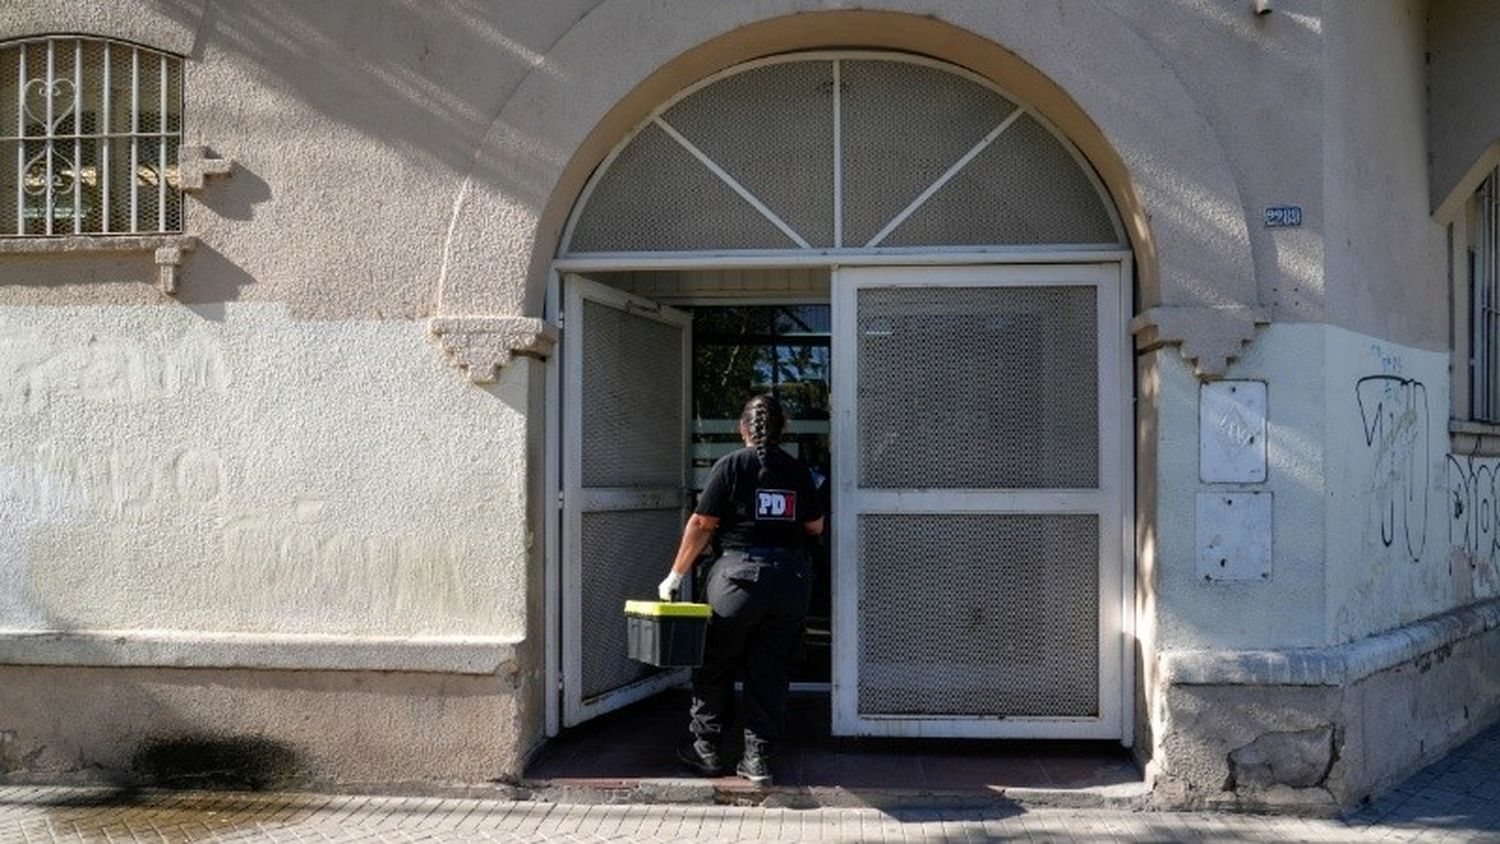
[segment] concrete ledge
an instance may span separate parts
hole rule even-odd
[[[0,255],[81,254],[107,254],[145,252],[153,254],[157,270],[156,286],[165,294],[176,294],[178,285],[179,269],[183,263],[184,253],[193,249],[197,242],[196,236],[184,234],[123,234],[119,235],[60,235],[0,237]]]
[[[174,234],[116,234],[112,235],[64,234],[45,236],[14,236],[0,237],[0,254],[30,254],[147,253],[162,248],[191,249],[196,243],[196,236],[178,233]]]
[[[163,631],[46,631],[0,630],[0,665],[249,669],[329,671],[383,671],[483,675],[515,671],[518,641],[499,637],[369,637],[305,634],[223,633]]]
[[[1180,650],[1163,652],[1158,658],[1164,682],[1174,685],[1268,685],[1343,686],[1410,661],[1500,626],[1500,598],[1494,598],[1342,645],[1320,648],[1249,651],[1221,650]]]
[[[1449,424],[1450,446],[1450,468],[1460,455],[1469,458],[1500,456],[1500,425],[1462,420],[1451,420]]]
[[[801,809],[876,807],[887,810],[977,809],[996,806],[1036,808],[1106,809],[1139,811],[1150,807],[1150,791],[1144,783],[1069,788],[1016,787],[960,790],[954,789],[817,786],[773,786],[761,789],[731,778],[717,780],[665,778],[633,780],[526,781],[520,786],[518,798],[565,804],[711,804]]]

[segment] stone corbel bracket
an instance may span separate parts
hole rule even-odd
[[[441,316],[431,318],[428,324],[429,332],[439,343],[450,362],[465,371],[475,384],[489,384],[498,380],[499,372],[517,354],[541,357],[548,355],[556,343],[557,330],[541,319],[509,316]]]
[[[204,189],[207,176],[226,177],[232,173],[234,165],[233,159],[229,158],[211,157],[206,146],[179,146],[178,155],[179,185],[182,192],[193,193]]]
[[[1204,380],[1212,380],[1224,377],[1229,361],[1237,357],[1244,345],[1253,339],[1256,326],[1268,324],[1269,320],[1259,308],[1242,305],[1227,306],[1159,306],[1141,313],[1132,320],[1131,329],[1137,350],[1144,351],[1171,345],[1178,346],[1183,356],[1194,362],[1196,376]]]
[[[154,258],[157,268],[157,286],[164,294],[171,295],[176,294],[178,283],[178,273],[182,264],[185,252],[191,250],[197,241],[192,238],[185,238],[173,244],[157,248],[154,253]]]

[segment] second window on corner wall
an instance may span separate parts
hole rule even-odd
[[[1481,422],[1500,423],[1500,168],[1495,168],[1475,193],[1470,256],[1470,298],[1470,419]]]
[[[182,230],[182,204],[178,175],[178,149],[182,142],[183,83],[181,58],[129,44],[87,37],[50,37],[0,43],[0,236],[58,236],[176,232]]]

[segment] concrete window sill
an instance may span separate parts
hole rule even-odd
[[[192,250],[198,241],[193,234],[172,233],[164,234],[23,236],[0,237],[0,255],[98,255],[140,253],[151,253],[157,266],[157,285],[165,294],[175,294],[177,287],[177,275],[185,252]]]
[[[1456,454],[1486,457],[1500,456],[1500,424],[1453,419],[1449,424],[1451,451]]]

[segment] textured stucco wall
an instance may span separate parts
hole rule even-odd
[[[386,318],[438,312],[535,313],[555,233],[582,179],[631,122],[617,114],[645,91],[661,97],[722,66],[795,40],[799,20],[838,4],[776,0],[706,6],[576,1],[463,6],[392,2],[381,5],[142,3],[133,17],[104,2],[27,4],[0,24],[0,36],[77,30],[133,38],[187,54],[187,139],[238,159],[237,173],[189,204],[189,228],[205,237],[186,268],[189,301],[233,298],[283,300],[295,315]],[[1091,8],[1044,0],[998,6],[890,0],[866,9],[920,15],[978,36],[1056,84],[1037,106],[1045,112],[1067,109],[1046,99],[1069,98],[1080,118],[1070,121],[1125,167],[1117,198],[1150,217],[1142,278],[1149,303],[1262,305],[1275,320],[1331,320],[1351,329],[1431,348],[1442,336],[1434,304],[1405,309],[1376,308],[1356,294],[1433,276],[1432,240],[1419,249],[1425,193],[1422,3],[1283,2],[1267,17],[1211,0],[1118,1]],[[6,261],[0,279],[1,301],[153,301],[139,285],[93,283],[100,276],[129,277],[110,262],[49,263],[53,280],[40,291],[26,262]],[[1307,220],[1301,229],[1265,230],[1258,219],[1265,204],[1302,204]],[[740,45],[730,34],[788,14],[786,27]],[[889,22],[864,32],[900,47],[901,27]],[[953,45],[956,60],[984,61],[973,49]],[[945,49],[938,35],[909,49]],[[1329,284],[1321,278],[1326,234]]]
[[[1471,504],[1454,494],[1466,464],[1483,473],[1487,461],[1448,456],[1449,356],[1391,343],[1370,336],[1334,329],[1327,333],[1324,360],[1329,437],[1326,446],[1326,472],[1329,480],[1327,576],[1329,642],[1345,642],[1493,595],[1494,572],[1490,558],[1476,559],[1473,566],[1454,554],[1465,544],[1461,536],[1468,523],[1480,524],[1476,516],[1462,511]],[[1473,506],[1486,499],[1476,495]]]
[[[1263,328],[1227,377],[1268,383],[1267,481],[1255,484],[1212,484],[1199,481],[1199,404],[1201,383],[1172,349],[1151,353],[1157,374],[1157,435],[1155,527],[1155,600],[1158,649],[1311,647],[1323,643],[1323,558],[1325,488],[1322,449],[1324,421],[1321,403],[1321,326],[1288,322]],[[1197,575],[1196,497],[1199,492],[1269,492],[1272,496],[1272,567],[1268,580],[1239,582],[1205,581]]]
[[[284,302],[296,318],[413,318],[438,310],[438,282],[453,203],[488,124],[522,78],[535,71],[547,49],[593,2],[563,2],[454,5],[411,2],[371,4],[148,2],[128,4],[89,0],[27,4],[7,10],[0,23],[0,37],[62,31],[121,37],[186,54],[185,140],[237,160],[234,174],[187,202],[187,229],[203,237],[185,265],[184,302],[216,302],[228,299]],[[45,285],[31,262],[0,261],[0,302],[158,302],[151,288],[137,284],[98,284],[105,279],[149,279],[146,261],[123,262],[136,271],[101,256],[62,268],[57,260],[45,265]]]
[[[1344,693],[1342,720],[1343,738],[1339,751],[1340,761],[1332,783],[1334,794],[1344,806],[1395,786],[1500,718],[1500,646],[1500,629],[1493,629],[1360,680]]]
[[[1488,0],[1436,0],[1427,4],[1429,68],[1429,107],[1427,115],[1427,135],[1431,145],[1430,200],[1434,207],[1441,203],[1485,151],[1500,141],[1500,102],[1493,94],[1500,86],[1500,6]]]
[[[1430,218],[1426,174],[1426,85],[1424,1],[1388,0],[1374,3],[1327,3],[1326,10],[1327,68],[1324,155],[1327,321],[1345,328],[1411,346],[1434,350],[1448,348],[1448,300],[1444,232]]]
[[[1125,645],[1134,649],[1133,701],[1135,721],[1134,754],[1142,765],[1149,760],[1155,744],[1155,723],[1160,685],[1156,676],[1156,655],[1158,647],[1158,571],[1162,554],[1158,532],[1160,527],[1157,489],[1159,473],[1162,467],[1162,452],[1172,447],[1172,442],[1163,442],[1161,434],[1161,366],[1170,353],[1158,351],[1137,356],[1135,363],[1135,522],[1135,564],[1134,605],[1126,608],[1134,611],[1135,640]],[[1167,360],[1166,365],[1176,364],[1175,360]]]
[[[1500,583],[1490,501],[1500,460],[1451,454],[1447,425],[1449,355],[1405,346],[1328,325],[1284,323],[1265,327],[1227,374],[1230,379],[1264,380],[1268,386],[1268,478],[1265,484],[1209,484],[1199,481],[1199,383],[1175,353],[1150,352],[1150,393],[1154,398],[1154,507],[1139,514],[1152,539],[1143,555],[1152,560],[1151,596],[1160,649],[1309,647],[1350,641],[1495,595]],[[1272,575],[1266,582],[1208,582],[1195,577],[1196,491],[1270,491],[1273,495]]]
[[[421,324],[405,321],[295,322],[280,304],[231,303],[216,307],[37,307],[0,309],[0,608],[0,629],[156,629],[400,635],[453,634],[521,637],[526,613],[525,416],[529,368],[512,366],[490,390],[467,384],[435,354]]]
[[[1222,146],[1240,195],[1239,211],[1245,217],[1254,261],[1258,301],[1272,320],[1320,320],[1329,317],[1322,290],[1323,237],[1322,173],[1324,164],[1321,133],[1325,108],[1323,3],[1319,0],[1277,1],[1274,14],[1256,16],[1242,4],[1218,2],[1115,0],[1109,4],[1167,63],[1209,128],[1214,143]],[[1264,207],[1281,204],[1301,204],[1305,222],[1301,228],[1266,229],[1261,222]]]
[[[606,0],[558,41],[543,66],[554,72],[530,75],[503,108],[480,150],[478,171],[524,172],[535,178],[509,192],[475,181],[458,208],[445,271],[445,293],[468,308],[535,309],[555,236],[583,179],[614,143],[656,103],[697,79],[747,58],[795,48],[853,46],[916,50],[964,64],[1013,90],[1066,130],[1094,160],[1126,209],[1127,221],[1150,231],[1143,248],[1142,288],[1152,302],[1217,307],[1254,301],[1254,274],[1238,189],[1220,146],[1172,67],[1125,20],[1134,12],[1054,2],[992,4],[873,2],[847,14],[814,14],[836,8],[829,3],[781,0],[714,5],[664,3],[652,5]],[[485,224],[496,219],[535,229],[519,241]],[[1210,2],[1182,3],[1184,14],[1212,14]],[[1183,69],[1184,75],[1221,72],[1211,67]],[[507,262],[498,266],[489,257],[503,249]],[[1153,118],[1143,119],[1140,103],[1152,104]]]

